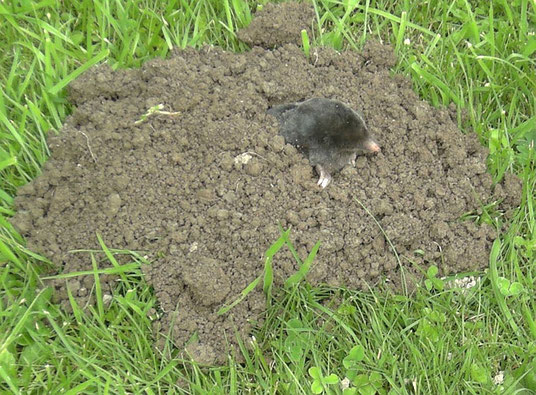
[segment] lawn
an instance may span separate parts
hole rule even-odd
[[[535,0],[458,1],[314,0],[319,34],[309,38],[312,46],[360,49],[367,38],[379,38],[393,45],[400,60],[393,71],[410,76],[417,94],[435,106],[454,104],[458,111],[458,123],[463,133],[476,132],[482,144],[489,148],[488,170],[497,182],[509,171],[523,179],[522,204],[507,224],[501,212],[481,219],[495,224],[501,232],[490,253],[489,269],[475,274],[470,288],[455,286],[429,269],[426,283],[411,296],[393,295],[380,289],[365,292],[298,285],[280,293],[268,310],[265,322],[243,348],[244,364],[231,355],[223,367],[200,367],[193,361],[177,359],[177,351],[169,346],[162,351],[153,348],[151,326],[157,301],[140,274],[141,258],[134,254],[109,306],[99,300],[95,307],[67,314],[51,301],[51,290],[43,287],[39,279],[48,264],[28,248],[7,220],[14,212],[13,199],[18,188],[37,176],[48,155],[45,136],[57,133],[72,109],[66,98],[66,85],[96,63],[107,62],[114,68],[137,67],[150,58],[167,56],[173,47],[216,45],[235,52],[248,49],[236,40],[236,30],[250,22],[252,15],[265,1],[221,0],[134,0],[127,2],[107,0],[8,0],[0,2],[0,221],[0,392],[5,393],[203,394],[252,393],[341,393],[366,394],[528,394],[536,392],[536,222],[535,218],[536,62],[536,4]]]

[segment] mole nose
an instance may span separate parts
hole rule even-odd
[[[376,153],[381,151],[381,149],[377,143],[371,140],[369,140],[365,145],[365,146],[369,151],[374,152]]]

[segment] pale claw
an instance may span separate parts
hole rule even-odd
[[[331,177],[325,177],[323,180],[322,177],[319,181],[320,184],[319,184],[322,188],[323,189],[327,187],[331,181]]]
[[[357,155],[357,153],[354,153],[350,159],[348,163],[352,165],[352,167],[355,167]]]
[[[326,188],[329,184],[331,181],[331,175],[324,170],[320,165],[317,165],[316,168],[317,171],[320,175],[317,185],[321,186],[322,189]]]

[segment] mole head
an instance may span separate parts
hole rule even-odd
[[[352,110],[352,116],[349,121],[350,131],[352,135],[352,139],[355,143],[357,149],[369,152],[377,153],[381,150],[379,146],[371,135],[365,123],[362,115],[358,111]]]

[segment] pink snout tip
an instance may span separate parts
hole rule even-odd
[[[369,141],[366,143],[366,147],[370,152],[374,152],[376,153],[381,151],[381,149],[379,145],[375,142],[373,141]]]

